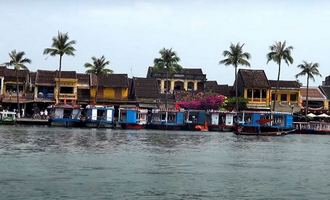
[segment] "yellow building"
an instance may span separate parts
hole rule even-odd
[[[160,91],[161,93],[165,93],[167,88],[169,89],[168,93],[172,93],[175,91],[204,91],[205,84],[206,80],[206,76],[207,75],[203,74],[202,69],[198,68],[183,68],[179,71],[174,73],[169,73],[168,76],[168,82],[165,80],[167,79],[166,70],[157,70],[156,71],[154,67],[149,67],[148,69],[147,78],[155,78],[158,82],[159,88],[160,86]]]
[[[235,92],[236,83],[238,87],[238,96],[241,97],[248,99],[248,102],[247,107],[250,109],[254,109],[269,110],[270,108],[270,86],[266,75],[264,71],[262,70],[260,70],[240,69],[238,72],[237,79],[237,84],[235,81],[233,89]]]
[[[270,102],[273,103],[275,102],[275,111],[288,112],[300,112],[301,110],[302,103],[301,99],[300,84],[296,81],[279,81],[278,85],[278,89],[277,94],[275,99],[275,92],[277,84],[277,80],[269,80],[269,83],[271,87],[271,97]]]
[[[99,75],[99,76],[92,75],[92,79],[90,89],[90,96],[92,101],[94,101],[95,99],[95,95],[97,95],[96,100],[96,103],[101,103],[105,104],[110,103],[123,101],[127,101],[128,99],[128,79],[127,74],[107,74],[103,75]],[[97,92],[96,94],[96,90],[97,88]]]
[[[60,84],[59,82],[59,78],[55,78],[55,87],[54,91],[55,95],[56,103],[70,103],[75,104],[77,100],[77,84],[78,82],[77,75],[75,71],[62,71],[61,74]],[[55,72],[56,76],[54,77],[58,77],[58,71]],[[58,87],[60,91],[59,96],[58,95]]]

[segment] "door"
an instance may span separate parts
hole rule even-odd
[[[213,113],[211,116],[211,124],[214,125],[218,125],[219,123],[219,114]]]

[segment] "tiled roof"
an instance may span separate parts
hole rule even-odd
[[[218,85],[217,81],[206,81],[205,86],[206,93],[207,92],[211,92],[223,95],[228,97],[232,96],[231,92],[232,88],[231,86],[225,85]]]
[[[56,76],[55,71],[45,70],[37,70],[36,81],[35,80],[37,86],[38,85],[55,85],[55,78]]]
[[[35,85],[33,84],[35,84],[36,76],[36,72],[30,72],[29,75],[31,84]]]
[[[128,79],[127,74],[105,74],[103,75],[98,75],[97,79],[99,87],[113,87],[113,88],[117,87],[124,88],[128,88]]]
[[[202,69],[200,68],[183,68],[179,71],[175,72],[177,74],[183,74],[198,75],[203,75]],[[163,70],[157,70],[156,72],[158,73],[166,73],[166,69],[161,69]],[[155,70],[154,69],[156,68],[152,67],[148,67],[150,68],[148,70],[152,72],[155,72]]]
[[[280,80],[279,83],[279,88],[300,88],[300,85],[298,81],[286,81]],[[269,80],[269,82],[270,86],[275,88],[277,84],[277,81],[275,80]]]
[[[266,75],[264,71],[265,70],[256,70],[244,69],[240,69],[238,73],[239,78],[243,81],[243,85],[246,87],[255,88],[269,88],[270,86]]]
[[[4,76],[4,72],[6,68],[5,66],[0,66],[0,76]]]
[[[3,74],[4,72],[4,78],[6,82],[10,81],[11,82],[16,82],[16,71],[13,69],[4,68]],[[29,72],[28,70],[18,70],[18,78],[19,82],[25,82],[27,80]]]
[[[90,74],[78,73],[77,74],[78,84],[83,85],[89,85],[90,83]]]
[[[132,87],[133,85],[133,91],[135,98],[159,98],[159,89],[157,80],[153,78],[133,78],[133,82]]]
[[[319,100],[321,101],[326,99],[326,97],[321,91],[318,87],[309,87],[308,93],[309,99],[310,100]],[[307,89],[306,87],[302,87],[300,88],[302,99],[305,100],[306,100],[307,93]]]
[[[182,68],[181,70],[174,73],[169,73],[169,77],[179,78],[184,79],[193,79],[206,81],[206,75],[204,74],[203,73],[201,68]],[[154,67],[149,67],[148,70],[147,77],[156,78],[165,78],[166,76],[166,69],[159,70],[158,68],[156,71]]]
[[[77,79],[77,76],[76,71],[61,71],[61,78],[72,79]],[[55,71],[56,77],[58,77],[58,70]]]
[[[320,86],[320,88],[323,93],[327,98],[329,101],[330,99],[330,86]]]
[[[205,90],[208,92],[219,92],[219,88],[220,89],[218,84],[217,81],[206,81],[205,84]]]
[[[223,95],[227,97],[232,97],[232,93],[233,87],[228,85],[219,85],[220,90],[220,94]]]

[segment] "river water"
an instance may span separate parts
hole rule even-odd
[[[204,132],[181,132],[146,130],[124,130],[64,128],[20,126],[0,126],[0,199],[34,199],[136,199],[286,199],[330,199],[330,136],[292,135],[281,137],[270,137],[236,136],[232,133]]]

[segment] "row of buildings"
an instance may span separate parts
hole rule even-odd
[[[147,77],[137,77],[129,78],[127,74],[109,74],[96,76],[91,74],[78,73],[74,71],[61,71],[61,83],[59,88],[58,71],[40,70],[33,72],[26,70],[22,70],[18,71],[18,75],[19,91],[16,90],[16,71],[3,66],[0,69],[0,102],[2,107],[11,110],[16,109],[17,101],[16,95],[18,91],[19,96],[19,102],[27,115],[31,114],[37,109],[44,109],[53,104],[60,103],[85,105],[92,104],[111,105],[116,107],[123,106],[137,106],[145,108],[158,108],[163,106],[165,101],[165,95],[170,105],[174,106],[176,101],[182,100],[182,96],[193,98],[198,94],[215,94],[224,95],[230,97],[234,95],[233,89],[237,83],[239,96],[248,99],[248,109],[269,110],[275,97],[275,93],[276,81],[269,80],[263,70],[240,69],[238,73],[238,79],[234,86],[220,85],[215,81],[208,81],[206,76],[201,69],[184,68],[179,72],[170,75],[168,81],[166,81],[166,72],[157,70],[152,67],[148,67]],[[298,112],[302,110],[306,96],[306,88],[301,86],[296,80],[280,82],[276,100],[276,111]],[[330,77],[327,77],[322,86],[318,87],[311,87],[309,91],[310,109],[314,112],[326,112],[329,110],[330,90]],[[57,87],[60,91],[58,96]]]

